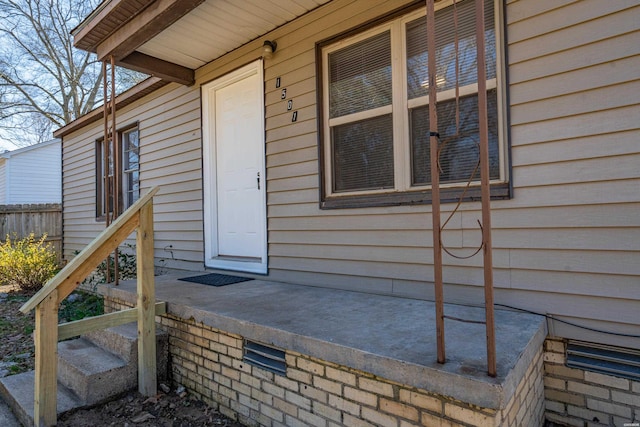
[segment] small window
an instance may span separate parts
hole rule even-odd
[[[112,145],[106,147],[109,153],[105,153],[105,146],[103,138],[96,142],[96,216],[100,218],[105,216],[108,208],[108,213],[113,213],[114,201],[114,192],[118,196],[119,214],[134,203],[140,196],[139,132],[137,126],[118,131],[116,149],[115,154]],[[106,200],[105,189],[109,197]],[[116,172],[118,177],[117,183],[115,179]],[[105,161],[105,155],[108,160],[108,165]],[[114,171],[117,166],[118,171]]]
[[[323,74],[322,87],[323,124],[321,141],[322,149],[322,207],[354,207],[353,201],[362,200],[365,206],[429,201],[431,184],[426,17],[423,8],[358,34],[322,45],[320,50]],[[440,7],[436,12],[436,81],[438,93],[438,131],[440,135],[440,151],[441,185],[450,190],[445,197],[461,190],[470,179],[478,187],[480,178],[477,168],[479,157],[478,97],[475,4],[474,0],[462,0],[454,6]],[[506,162],[505,122],[503,115],[499,35],[493,2],[487,1],[485,5],[485,49],[490,168],[493,197],[508,197]]]

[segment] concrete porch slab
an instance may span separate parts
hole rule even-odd
[[[215,287],[179,281],[180,278],[202,274],[186,273],[156,276],[156,297],[158,301],[166,301],[168,313],[254,340],[374,374],[383,378],[423,389],[486,408],[500,409],[510,400],[546,337],[546,322],[539,316],[496,309],[497,378],[492,378],[486,375],[486,354],[485,325],[445,320],[446,364],[437,364],[436,356],[435,306],[434,302],[256,280],[220,287]],[[119,286],[103,285],[98,289],[102,294],[135,304],[136,281],[124,281]],[[484,310],[480,308],[447,304],[444,314],[467,319],[484,320]]]

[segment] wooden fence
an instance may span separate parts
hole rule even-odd
[[[61,261],[62,251],[62,208],[61,204],[17,204],[13,205],[0,205],[0,240],[4,241],[7,235],[23,238],[33,232],[37,239],[46,233],[47,237],[46,241],[51,243],[58,257],[58,261]]]

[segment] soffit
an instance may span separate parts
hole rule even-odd
[[[170,22],[160,31],[148,40],[141,40],[134,51],[194,70],[209,62],[330,1],[330,0],[206,0],[174,22]],[[115,34],[138,15],[162,5],[163,0],[107,0],[100,5],[80,26],[73,31],[76,46],[81,49],[96,52],[100,44]]]
[[[252,1],[208,0],[156,36],[138,48],[139,52],[193,69],[196,69],[229,52],[249,42],[329,1],[330,0],[256,0]]]
[[[71,32],[74,36],[74,45],[78,48],[86,51],[95,52],[98,44],[114,33],[117,29],[130,20],[155,0],[105,0],[76,28]]]
[[[188,69],[194,70],[239,47],[298,17],[332,0],[206,0],[177,20],[170,23],[147,41],[137,45],[134,52]],[[170,0],[106,0],[73,31],[75,46],[86,51],[96,52],[101,43],[115,34],[147,9],[153,8]],[[128,91],[118,96],[116,100],[118,109],[175,80],[159,77],[151,77]],[[98,108],[75,121],[59,129],[53,134],[57,137],[61,137],[102,118],[102,108]],[[154,69],[139,70],[154,75]],[[125,58],[119,65],[129,66]]]

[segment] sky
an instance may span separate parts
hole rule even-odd
[[[12,143],[0,137],[0,152],[2,152],[7,151],[5,150],[12,151],[17,149],[20,148],[16,146]]]
[[[12,151],[18,149],[23,147],[21,147],[17,146],[7,139],[4,138],[2,132],[0,132],[0,152],[3,152],[7,150]]]

